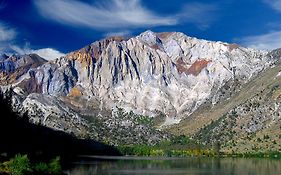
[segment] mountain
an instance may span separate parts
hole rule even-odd
[[[19,79],[23,77],[30,69],[35,68],[42,65],[47,62],[46,60],[35,54],[32,54],[21,56],[16,55],[8,56],[4,54],[0,57],[0,85],[7,85],[22,81]],[[31,87],[26,88],[31,90]]]
[[[56,156],[60,156],[64,162],[68,162],[72,161],[78,155],[86,154],[103,155],[120,155],[120,153],[113,147],[105,145],[101,143],[96,142],[93,140],[82,139],[78,139],[64,132],[59,132],[43,126],[30,123],[28,119],[27,115],[20,116],[17,112],[13,111],[10,104],[11,104],[10,92],[7,92],[5,99],[2,93],[0,93],[0,109],[1,113],[0,122],[0,136],[1,140],[0,149],[0,160],[3,161],[10,157],[20,153],[23,154],[28,154],[29,158],[36,161],[41,160],[47,160],[52,158]]]
[[[260,76],[269,71],[278,63],[279,53],[261,51],[221,42],[215,42],[189,37],[182,33],[176,32],[155,33],[151,31],[146,31],[138,36],[130,38],[112,37],[97,41],[83,48],[51,61],[38,61],[42,59],[32,59],[32,64],[25,64],[18,66],[17,62],[31,55],[19,56],[13,62],[13,57],[3,56],[0,62],[1,72],[6,75],[1,77],[2,90],[12,86],[14,90],[14,108],[22,112],[29,111],[30,119],[33,123],[38,123],[82,137],[97,138],[115,145],[122,143],[130,144],[135,143],[145,143],[154,144],[169,137],[170,133],[191,135],[200,137],[206,127],[230,113],[236,107],[243,104],[245,100],[249,100],[256,91],[252,89],[251,82],[259,80]],[[241,98],[238,94],[244,94]]]
[[[209,143],[215,140],[219,140],[225,144],[225,151],[246,152],[266,150],[267,151],[281,151],[281,126],[280,107],[281,101],[280,90],[281,61],[280,63],[281,53],[281,49],[277,49],[269,53],[268,56],[279,60],[272,65],[272,66],[261,73],[256,77],[252,79],[241,87],[240,91],[235,94],[231,99],[215,106],[206,105],[193,116],[183,122],[172,130],[178,134],[196,133],[197,137],[205,143]],[[192,130],[196,127],[197,131]],[[207,120],[203,118],[209,118]]]

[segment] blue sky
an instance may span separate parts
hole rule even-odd
[[[22,54],[32,52],[44,54],[51,58],[80,48],[94,41],[108,36],[115,35],[134,36],[146,30],[151,30],[156,32],[171,31],[177,31],[185,33],[186,35],[209,40],[236,43],[244,46],[268,50],[281,47],[281,0],[190,0],[0,0],[0,52],[14,51]]]

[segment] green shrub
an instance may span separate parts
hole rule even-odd
[[[7,168],[10,173],[10,174],[15,175],[22,175],[31,174],[32,172],[31,165],[29,160],[27,156],[28,155],[22,155],[18,154],[12,159],[8,162],[6,164]]]
[[[49,173],[53,175],[61,174],[62,173],[62,169],[60,163],[60,157],[56,157],[55,159],[51,160],[51,162],[49,164]]]
[[[39,174],[39,173],[42,174],[46,174],[48,172],[49,168],[47,164],[42,162],[35,164],[34,167],[35,172]]]
[[[36,174],[45,175],[57,175],[62,174],[62,169],[60,163],[60,157],[55,157],[57,158],[53,159],[48,163],[41,162],[33,164],[31,164],[29,159],[28,159],[27,155],[23,155],[23,156],[19,154],[13,158],[6,162],[2,163],[0,163],[0,174],[22,175]]]

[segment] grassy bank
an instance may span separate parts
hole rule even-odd
[[[221,156],[224,157],[231,157],[248,158],[266,158],[277,159],[281,159],[281,152],[271,151],[273,152],[264,152],[260,151],[262,152],[254,152],[238,153],[222,153]]]
[[[195,156],[218,157],[228,157],[249,158],[268,158],[281,159],[281,152],[271,151],[273,152],[265,152],[261,151],[249,152],[240,153],[232,152],[222,152],[219,143],[215,143],[212,145],[204,145],[199,142],[188,137],[183,135],[175,137],[168,141],[161,142],[161,143],[153,146],[145,145],[128,145],[118,146],[117,148],[122,155],[141,156],[152,156],[175,157],[191,157]]]
[[[136,145],[132,146],[122,146],[118,147],[119,151],[124,155],[143,156],[155,156],[174,157],[181,157],[200,156],[202,155],[207,156],[214,156],[216,155],[213,150],[200,150],[196,149],[184,150],[168,149],[162,148],[152,147],[144,145]]]
[[[189,138],[189,137],[185,136],[181,135],[183,136],[177,136],[172,138],[171,140],[165,141],[153,146],[145,145],[125,145],[117,147],[117,148],[121,154],[125,155],[142,156],[155,156],[174,157],[180,157],[201,156],[201,155],[208,156],[214,156],[219,154],[219,149],[213,149],[209,148],[204,145],[201,144],[195,140]]]
[[[129,145],[125,146],[119,146],[118,148],[120,152],[124,155],[137,156],[153,156],[174,157],[192,157],[196,156],[217,157],[231,157],[236,158],[234,157],[241,158],[264,158],[281,159],[281,152],[257,152],[235,153],[231,153],[217,152],[216,150],[210,149],[173,149],[161,148],[153,146],[141,145]]]

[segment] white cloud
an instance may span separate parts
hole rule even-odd
[[[13,39],[14,39],[15,35],[15,32],[12,30],[8,30],[4,28],[3,29],[0,25],[0,42],[9,41]]]
[[[16,31],[16,30],[7,25],[0,21],[0,52],[15,52],[22,55],[23,54],[28,54],[33,53],[37,54],[42,57],[48,60],[50,60],[66,55],[54,49],[50,48],[45,48],[36,50],[32,49],[30,49],[29,44],[25,44],[27,45],[23,48],[13,44],[16,39],[17,32]],[[4,8],[4,4],[0,2],[0,11],[2,7],[3,8]]]
[[[200,3],[187,4],[183,10],[170,16],[160,15],[147,8],[142,5],[141,0],[104,0],[103,3],[90,4],[76,0],[33,0],[35,6],[40,14],[44,17],[58,22],[64,24],[81,26],[101,30],[105,29],[110,30],[136,28],[159,26],[169,26],[178,24],[182,21],[187,22],[192,22],[196,24],[200,23],[200,25],[210,22],[210,15],[208,13],[214,11],[214,6]]]
[[[23,54],[28,54],[33,53],[37,54],[42,57],[48,60],[50,60],[66,55],[54,49],[50,48],[46,48],[35,50],[30,48],[28,44],[23,48],[13,44],[16,39],[17,32],[16,31],[16,30],[2,23],[0,23],[0,52],[5,52],[7,53],[11,52],[15,52],[22,55]]]
[[[64,56],[65,54],[58,51],[54,49],[50,48],[43,48],[45,49],[32,50],[31,54],[32,53],[33,53],[37,54],[42,57],[48,60],[53,60],[60,57]]]
[[[0,42],[4,42],[9,41],[15,38],[16,34],[15,30],[10,28],[7,26],[1,23],[0,24]]]
[[[166,17],[160,16],[155,14],[151,11],[142,6],[139,0],[113,0],[105,1],[104,3],[95,5],[82,2],[75,0],[36,0],[34,2],[39,11],[44,17],[52,19],[62,23],[73,25],[77,25],[89,27],[97,29],[107,29],[128,27],[131,28],[142,26],[172,25],[176,23],[176,20],[170,17]]]
[[[131,35],[131,32],[126,30],[124,31],[110,32],[105,34],[104,37],[108,37],[117,36],[126,37]]]
[[[0,22],[0,51],[6,50],[4,49],[7,47],[8,43],[14,39],[15,39],[16,35],[16,33],[14,29],[10,28],[6,25],[4,25],[4,24]]]
[[[270,6],[272,6],[270,7],[277,11],[281,13],[281,0],[263,0],[264,2]]]
[[[19,47],[15,45],[10,45],[10,48],[17,53],[21,55],[34,53],[47,60],[53,60],[60,57],[64,56],[65,54],[58,51],[54,49],[50,48],[46,48],[35,50],[31,49],[27,46],[26,46],[23,48]]]
[[[243,45],[254,48],[264,50],[271,50],[279,48],[281,48],[281,28],[280,30],[281,23],[279,22],[269,22],[267,25],[268,28],[275,29],[272,31],[267,32],[269,33],[265,33],[260,35],[252,36],[248,36],[240,40]],[[277,12],[281,13],[281,0],[264,0],[262,1],[271,7],[271,8]]]
[[[262,50],[271,50],[279,48],[281,48],[281,31],[274,31],[265,34],[253,36],[249,36],[242,39],[240,41],[241,44],[251,48],[254,48]]]
[[[12,28],[5,24],[1,21],[0,22],[0,51],[3,52],[7,47],[8,43],[14,39],[15,39],[16,35],[16,31]],[[1,3],[0,1],[0,9],[1,11],[4,7],[5,5],[3,0]]]

